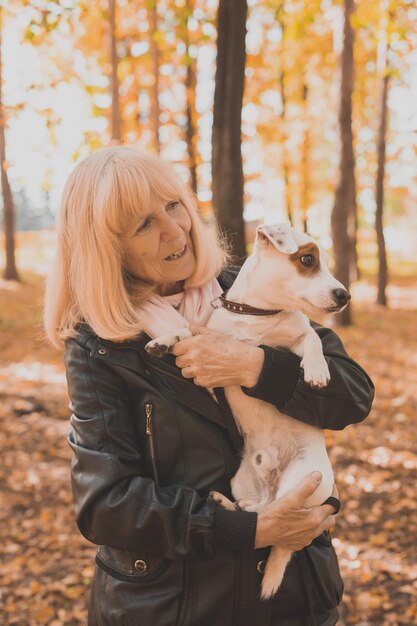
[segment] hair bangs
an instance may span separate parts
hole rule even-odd
[[[176,199],[180,200],[185,204],[187,201],[187,190],[185,185],[176,173],[172,166],[160,158],[147,156],[142,165],[144,169],[149,186],[150,192],[150,204],[153,206],[160,204],[165,204]]]
[[[147,212],[151,206],[152,200],[151,188],[145,172],[134,159],[128,158],[124,155],[115,154],[110,159],[102,173],[100,184],[98,191],[97,200],[102,210],[102,214],[97,210],[97,217],[100,223],[104,223],[109,230],[118,235],[124,234],[129,225],[135,222],[139,216]]]
[[[100,178],[100,184],[97,190],[96,201],[99,205],[96,214],[100,224],[105,224],[107,228],[117,235],[123,234],[143,215],[149,213],[157,201],[164,203],[177,198],[185,203],[187,198],[186,187],[176,175],[171,166],[160,158],[126,147],[122,147],[119,151],[111,155],[104,165]]]

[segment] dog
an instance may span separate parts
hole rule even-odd
[[[307,234],[299,232],[284,222],[273,225],[261,225],[257,228],[253,252],[246,260],[230,290],[213,303],[214,310],[207,325],[209,329],[225,333],[255,345],[262,344],[291,351],[300,357],[305,383],[317,388],[325,387],[331,378],[322,350],[321,340],[310,325],[307,315],[340,312],[347,304],[351,296],[343,285],[332,276],[327,267],[328,259],[324,249]],[[320,505],[331,495],[334,482],[333,471],[326,451],[324,434],[321,429],[301,422],[282,413],[271,404],[248,396],[237,386],[225,387],[225,395],[245,442],[242,461],[236,474],[230,482],[235,503],[217,492],[211,492],[210,498],[229,510],[237,508],[259,512],[274,500],[292,491],[308,473],[317,470],[323,475],[320,485],[306,501],[306,506]],[[281,546],[273,546],[263,576],[261,597],[268,600],[277,592],[292,553]],[[146,345],[147,351],[158,356],[170,350],[176,342],[191,336],[191,331],[187,328],[153,340]]]

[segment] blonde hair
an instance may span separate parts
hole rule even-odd
[[[60,347],[65,339],[76,336],[78,323],[87,323],[96,334],[105,340],[122,341],[134,338],[141,332],[140,319],[134,306],[145,301],[155,288],[137,279],[133,280],[123,266],[123,249],[121,238],[134,219],[149,209],[156,197],[167,201],[178,198],[188,211],[192,223],[191,234],[196,260],[195,272],[185,281],[185,287],[198,287],[215,277],[229,259],[226,247],[216,227],[206,225],[199,216],[194,196],[172,167],[159,157],[124,146],[116,146],[98,150],[76,166],[69,177],[64,189],[57,231],[58,239],[57,260],[47,279],[44,312],[44,323],[47,336],[55,346]]]

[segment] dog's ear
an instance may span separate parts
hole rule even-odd
[[[262,245],[266,245],[270,242],[281,252],[285,254],[292,254],[298,250],[298,246],[293,235],[291,225],[284,223],[278,223],[280,224],[266,225],[261,225],[257,227],[256,234],[256,240]]]

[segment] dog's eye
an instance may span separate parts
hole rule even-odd
[[[303,255],[300,259],[302,264],[305,266],[311,266],[311,265],[313,262],[313,256],[311,255]]]

